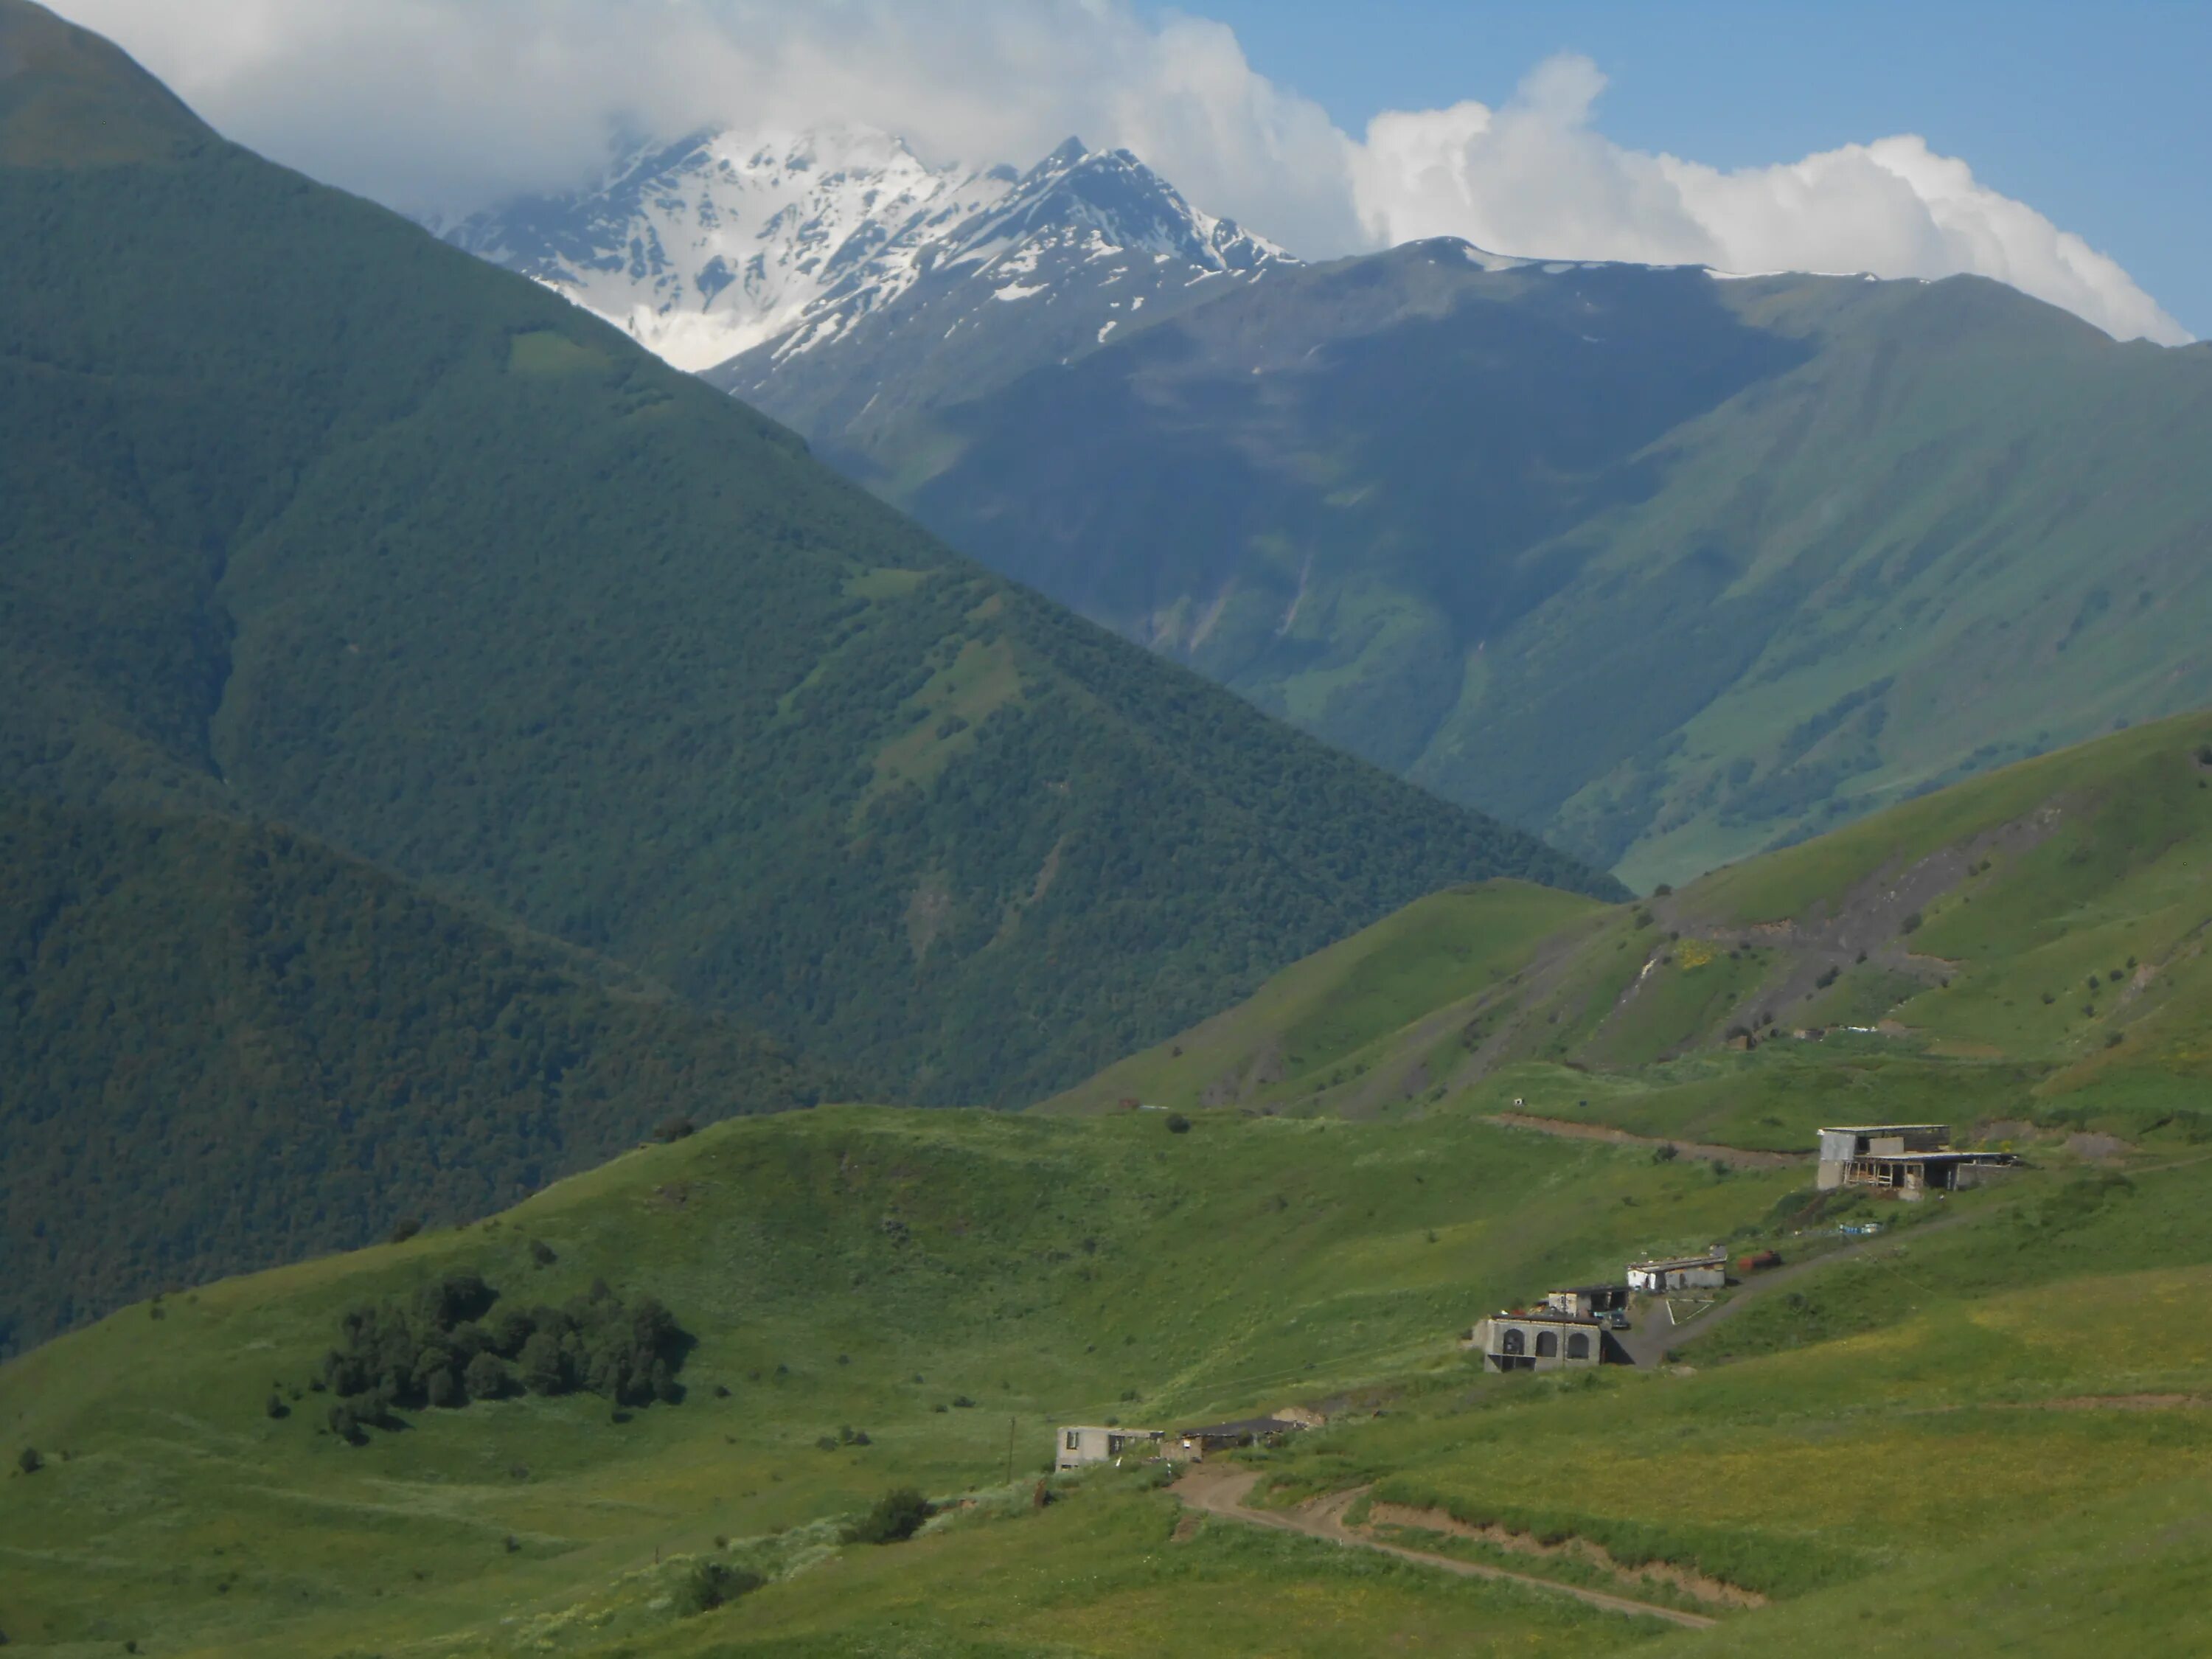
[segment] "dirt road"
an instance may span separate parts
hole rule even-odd
[[[1758,1169],[1790,1167],[1812,1163],[1813,1153],[1753,1150],[1644,1136],[1607,1126],[1507,1111],[1492,1115],[1487,1121],[1502,1126],[1529,1129],[1564,1138],[1588,1139],[1618,1145],[1655,1148],[1662,1145],[1673,1145],[1680,1155],[1697,1161],[1724,1163],[1735,1168]]]
[[[1514,1583],[1575,1599],[1590,1606],[1627,1615],[1654,1618],[1686,1627],[1707,1628],[1718,1622],[1711,1617],[1455,1558],[1384,1543],[1358,1533],[1346,1524],[1342,1516],[1362,1494],[1358,1491],[1339,1492],[1291,1510],[1273,1511],[1248,1508],[1244,1501],[1260,1478],[1260,1472],[1231,1465],[1193,1465],[1173,1488],[1186,1504],[1210,1514],[1322,1540],[1342,1547],[1368,1549],[1464,1577]]]
[[[1741,1281],[1728,1301],[1678,1325],[1671,1323],[1664,1309],[1655,1304],[1644,1313],[1636,1328],[1622,1337],[1622,1345],[1638,1367],[1658,1364],[1669,1348],[1701,1338],[1749,1306],[1808,1273],[1834,1263],[1892,1249],[1972,1218],[1967,1215],[1949,1215],[1899,1234],[1883,1234],[1858,1243],[1758,1273]]]

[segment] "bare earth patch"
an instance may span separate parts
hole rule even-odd
[[[1632,1588],[1638,1582],[1666,1586],[1709,1605],[1735,1608],[1754,1608],[1768,1604],[1765,1595],[1671,1563],[1656,1562],[1632,1565],[1621,1562],[1601,1545],[1575,1536],[1553,1542],[1495,1523],[1471,1524],[1440,1509],[1423,1509],[1379,1502],[1370,1506],[1367,1524],[1429,1532],[1486,1543],[1514,1553],[1539,1558],[1569,1556],[1596,1566]]]

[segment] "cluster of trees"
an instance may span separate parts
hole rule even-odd
[[[545,1396],[586,1389],[621,1406],[678,1402],[684,1395],[675,1375],[691,1341],[664,1305],[648,1295],[625,1301],[599,1280],[587,1292],[558,1306],[497,1307],[498,1293],[474,1272],[456,1272],[426,1284],[410,1299],[357,1306],[342,1316],[340,1341],[325,1354],[319,1381],[337,1400],[329,1412],[328,1426],[342,1437],[358,1443],[366,1427],[387,1424],[395,1408],[453,1408],[522,1390]]]

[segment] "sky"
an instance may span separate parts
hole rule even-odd
[[[118,40],[220,128],[269,155],[413,213],[450,216],[517,192],[574,189],[599,172],[615,127],[673,136],[708,125],[774,131],[854,122],[901,133],[928,160],[1029,163],[1069,134],[1134,149],[1201,205],[1316,258],[1447,234],[1510,254],[1934,276],[1969,270],[2008,281],[2118,335],[2175,343],[2212,330],[2212,230],[2202,209],[2212,143],[2196,84],[2212,54],[2212,4],[2116,0],[2101,4],[1686,0],[1197,0],[1173,9],[1148,0],[50,0],[58,10]]]

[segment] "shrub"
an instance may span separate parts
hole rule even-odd
[[[955,1397],[951,1402],[953,1408],[965,1409],[975,1408],[976,1401],[963,1394]]]
[[[24,1475],[34,1474],[44,1468],[44,1460],[42,1455],[35,1447],[25,1446],[19,1454],[16,1462],[18,1471]]]
[[[2105,1040],[2105,1046],[2109,1048],[2119,1046],[2124,1042],[2124,1034],[2118,1031],[2108,1033]]]
[[[532,1261],[540,1267],[552,1265],[558,1258],[552,1248],[541,1240],[532,1240],[528,1247]]]
[[[1674,890],[1670,884],[1661,883],[1653,889],[1652,896],[1662,897],[1671,896]]]
[[[387,1236],[387,1243],[395,1245],[405,1243],[421,1232],[423,1224],[420,1217],[408,1216],[395,1221]]]
[[[934,1510],[918,1489],[902,1486],[885,1493],[865,1516],[845,1530],[845,1542],[884,1545],[909,1540]]]
[[[1166,1127],[1170,1134],[1187,1134],[1192,1127],[1190,1120],[1182,1113],[1170,1113],[1166,1121]]]
[[[289,1416],[289,1409],[279,1393],[272,1391],[268,1397],[264,1408],[265,1415],[271,1419],[281,1419]]]
[[[1923,924],[1924,919],[1922,912],[1917,909],[1909,913],[1903,920],[1899,927],[1899,933],[1904,934],[1910,934],[1918,930]]]
[[[1839,968],[1831,965],[1816,979],[1816,988],[1825,989],[1834,984],[1839,976],[1840,971]]]
[[[653,1139],[664,1144],[670,1144],[696,1133],[696,1126],[689,1116],[675,1116],[665,1120],[653,1130]]]
[[[1671,1141],[1655,1147],[1652,1153],[1652,1159],[1655,1163],[1662,1164],[1673,1161],[1679,1157],[1679,1150]]]
[[[695,1564],[684,1578],[674,1596],[674,1605],[681,1616],[696,1616],[720,1607],[761,1587],[766,1581],[762,1574],[724,1562],[707,1561]]]

